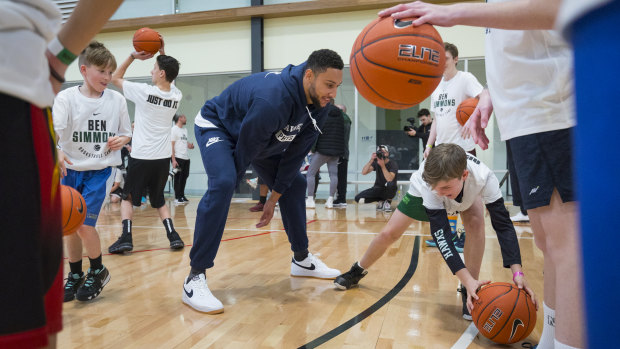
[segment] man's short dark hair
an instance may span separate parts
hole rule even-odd
[[[329,68],[335,68],[333,69],[343,70],[344,64],[342,59],[339,54],[332,50],[328,49],[321,49],[315,51],[309,56],[307,60],[306,69],[310,69],[317,75],[318,75],[324,72]]]
[[[418,119],[419,118],[423,116],[430,116],[430,111],[428,109],[424,108],[420,110],[419,110],[417,114]]]
[[[170,56],[166,55],[159,55],[156,60],[160,70],[164,70],[166,74],[166,80],[169,82],[173,82],[176,78],[178,74],[179,70],[180,63],[174,58]]]
[[[179,114],[175,114],[173,117],[173,122],[176,124],[178,121],[180,117],[180,115]]]

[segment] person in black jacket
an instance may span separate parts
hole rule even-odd
[[[342,115],[342,111],[331,103],[328,107],[328,115],[324,125],[315,145],[311,161],[306,176],[307,181],[308,197],[306,201],[306,208],[314,208],[315,204],[314,200],[315,186],[318,184],[314,178],[323,164],[327,163],[330,180],[330,187],[329,196],[326,203],[326,208],[333,208],[334,196],[336,192],[338,184],[338,162],[340,157],[344,155],[345,151],[345,132],[344,119]]]
[[[428,109],[425,108],[418,111],[417,117],[420,119],[420,124],[418,127],[414,126],[405,126],[404,130],[409,137],[416,137],[421,139],[423,143],[423,147],[426,148],[427,146],[427,142],[429,137],[432,124],[432,119],[430,113]],[[410,122],[415,119],[411,118],[411,120],[408,119]]]

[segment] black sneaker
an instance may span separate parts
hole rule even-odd
[[[170,248],[173,250],[179,250],[184,248],[184,243],[176,231],[172,231],[169,235],[168,233],[167,236],[170,242]]]
[[[109,253],[117,254],[121,254],[125,252],[129,252],[133,250],[132,238],[132,234],[122,234],[115,243],[114,243],[108,248]]]
[[[186,203],[190,201],[184,196],[183,195],[181,199],[183,202],[187,202]]]
[[[339,289],[344,290],[359,286],[358,283],[368,272],[359,266],[358,262],[356,262],[349,271],[337,277],[334,282],[335,286]]]
[[[104,287],[110,280],[110,274],[107,268],[104,265],[101,269],[93,270],[89,268],[84,282],[77,291],[76,296],[79,301],[87,301],[91,300],[95,298],[100,294]]]
[[[467,307],[467,290],[463,285],[459,290],[461,293],[463,305],[462,310],[462,315],[465,320],[467,320],[472,321],[472,317]]]
[[[64,288],[64,298],[63,302],[67,302],[71,301],[75,299],[75,295],[78,289],[82,284],[85,278],[83,273],[81,274],[76,274],[69,272],[66,281]]]

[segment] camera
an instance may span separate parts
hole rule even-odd
[[[411,125],[405,125],[402,130],[406,132],[414,130],[413,126],[415,125],[415,118],[411,117],[406,119],[410,124]]]
[[[376,153],[377,160],[378,159],[385,159],[385,157],[384,153],[380,150],[379,149]]]

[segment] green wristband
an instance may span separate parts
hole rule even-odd
[[[48,46],[48,50],[55,56],[64,64],[68,65],[72,63],[77,57],[76,55],[65,48],[60,42],[56,36],[50,42]]]

